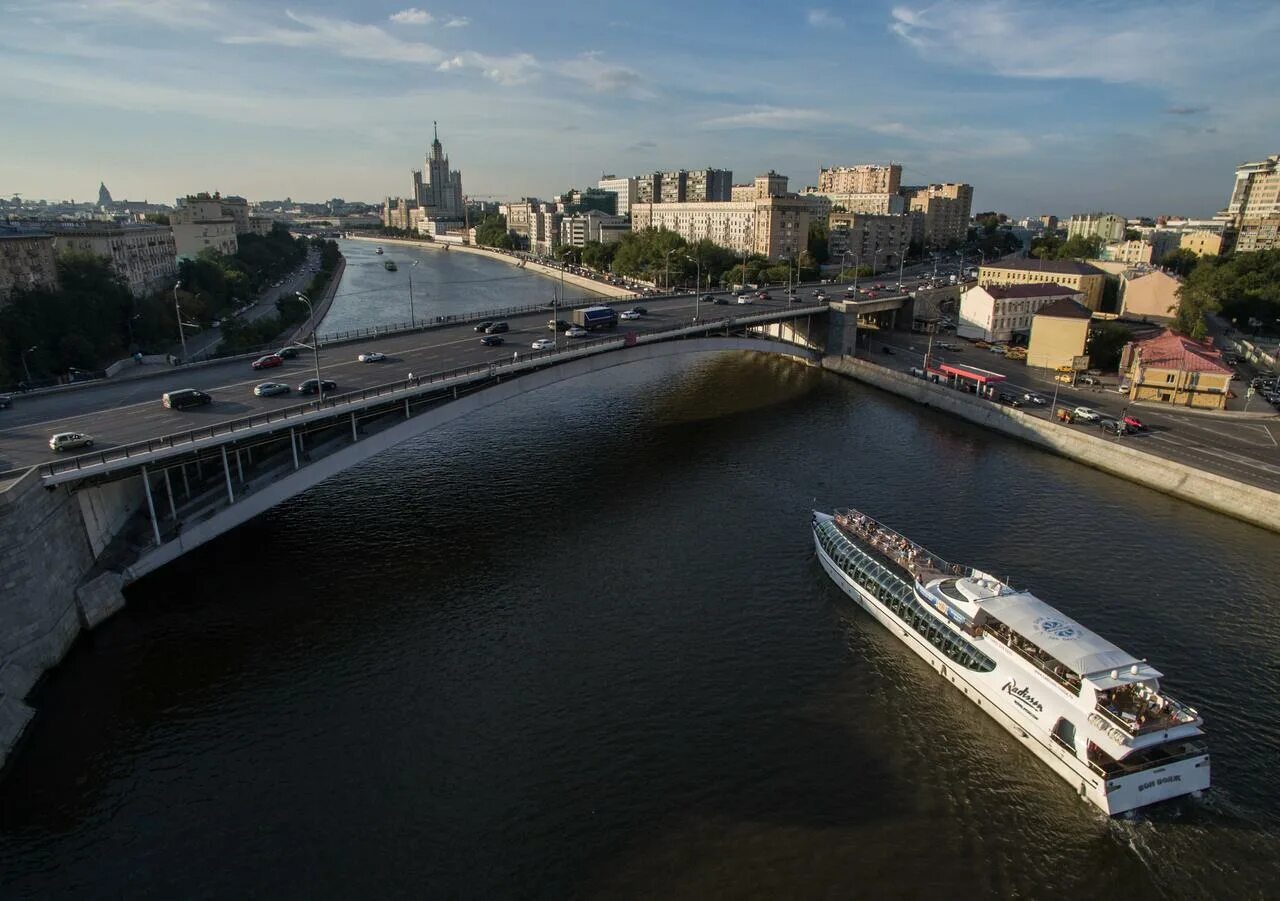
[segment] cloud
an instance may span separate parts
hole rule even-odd
[[[809,26],[816,28],[831,28],[840,29],[845,27],[844,19],[834,14],[830,10],[823,8],[813,8],[808,11],[806,19]]]
[[[262,44],[301,48],[327,49],[347,58],[392,62],[436,64],[445,56],[440,50],[426,43],[405,41],[391,35],[377,26],[286,11],[286,16],[301,28],[266,27],[258,31],[224,37],[221,42],[228,44]]]
[[[604,62],[600,51],[588,51],[573,59],[564,61],[555,66],[555,71],[584,85],[597,93],[622,94],[639,99],[652,99],[653,93],[643,86],[643,79],[639,73],[629,68]]]
[[[459,28],[469,25],[471,20],[465,16],[451,16],[444,24],[444,28]]]
[[[486,78],[499,84],[507,86],[521,84],[537,78],[541,67],[537,60],[530,54],[520,53],[504,57],[482,54],[475,51],[464,51],[440,62],[437,67],[438,71],[449,72],[468,70],[477,70]]]
[[[25,9],[37,10],[43,15],[56,20],[72,20],[108,23],[130,18],[176,28],[194,28],[207,27],[220,11],[210,0],[80,0],[76,2],[49,2],[28,5]],[[24,7],[19,5],[6,6],[6,12],[23,11]]]
[[[636,142],[625,148],[625,152],[646,152],[656,149],[659,145],[655,142],[650,140],[642,140]]]
[[[711,118],[703,121],[702,128],[748,128],[781,129],[789,128],[806,123],[830,119],[829,115],[818,110],[797,108],[785,108],[770,106],[758,106],[750,110]]]
[[[1190,116],[1199,114],[1207,111],[1207,107],[1199,106],[1171,106],[1163,110],[1163,114],[1177,116]]]
[[[410,7],[394,13],[389,16],[390,21],[400,24],[426,25],[434,21],[434,17],[428,12],[414,7]]]

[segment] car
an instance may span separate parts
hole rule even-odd
[[[289,393],[290,388],[286,383],[270,382],[266,382],[256,385],[253,392],[256,397],[266,397]]]
[[[572,327],[572,322],[561,319],[548,320],[547,326],[551,331],[562,331]]]
[[[1125,414],[1122,419],[1123,423],[1131,429],[1135,431],[1143,431],[1147,429],[1147,426],[1135,416]]]
[[[1125,434],[1126,429],[1123,423],[1111,418],[1099,418],[1097,424],[1102,431],[1119,435]]]
[[[1102,419],[1101,414],[1090,408],[1083,406],[1079,406],[1072,411],[1072,414],[1075,418],[1085,422],[1097,422]]]
[[[881,352],[888,355],[892,355],[896,353],[891,346],[885,345],[881,345]]]
[[[222,324],[222,319],[215,319],[211,321],[210,326],[212,328],[220,328]]]
[[[737,303],[741,305],[748,305],[753,303],[753,298],[749,295],[741,295],[737,297]]]
[[[382,362],[386,360],[387,358],[383,352],[368,352],[359,354],[358,361],[363,363]]]
[[[815,299],[820,300],[826,300],[828,296],[825,291],[819,290],[813,294]]]
[[[1127,382],[1121,382],[1117,387],[1116,392],[1123,394],[1128,394],[1130,390],[1130,384]]]
[[[293,359],[298,357],[301,350],[308,349],[295,346],[286,346],[276,351],[275,354],[283,359]]]
[[[714,302],[715,298],[712,294],[703,294],[699,300],[704,303],[709,303]]]
[[[49,441],[50,449],[56,452],[80,448],[87,448],[92,447],[94,442],[92,437],[86,434],[74,432],[60,432],[52,435]]]
[[[646,307],[640,306],[633,306],[631,309],[642,316],[648,315],[648,311]]]
[[[0,409],[9,408],[12,404],[12,395],[0,394]]]
[[[1008,393],[1000,393],[998,399],[1000,403],[1014,407],[1020,407],[1023,405],[1023,401],[1015,395]]]
[[[1092,376],[1087,375],[1079,377],[1078,384],[1089,386],[1096,386],[1101,384],[1099,380]]]
[[[1022,399],[1026,402],[1038,406],[1045,405],[1049,402],[1043,396],[1033,392],[1027,392],[1022,395]]]
[[[284,359],[274,353],[262,356],[251,363],[251,369],[258,370],[277,367],[283,365]]]
[[[770,300],[771,298],[770,294],[765,291],[761,291],[756,294],[756,298],[760,300]]]
[[[715,305],[729,305],[729,300],[724,297],[717,297],[713,300]]]
[[[589,334],[587,329],[577,325],[573,325],[564,332],[566,337],[575,338],[580,338],[585,337]]]
[[[990,353],[1003,355],[1009,350],[1005,345],[993,344],[987,348]]]
[[[484,321],[479,323],[474,328],[475,333],[485,333],[493,323],[492,321]]]
[[[552,349],[556,346],[556,342],[550,338],[541,338],[532,342],[531,347],[532,350],[536,351]]]
[[[162,395],[162,403],[165,408],[181,410],[190,407],[207,405],[213,402],[211,396],[203,391],[188,388],[175,390],[167,392]]]
[[[623,320],[638,320],[642,318],[641,314],[634,310],[627,310],[619,313],[619,318]]]
[[[311,378],[304,381],[298,385],[296,389],[299,394],[306,395],[317,394],[318,390],[317,379]],[[321,383],[324,392],[331,392],[337,389],[336,382],[324,378]]]
[[[504,333],[509,331],[509,324],[505,320],[491,323],[485,330],[485,334],[490,335],[495,334]]]
[[[486,334],[481,337],[480,341],[483,346],[499,346],[504,343],[504,339],[501,335],[493,334]]]

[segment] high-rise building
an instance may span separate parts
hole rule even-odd
[[[893,194],[899,190],[902,170],[901,164],[890,164],[886,166],[874,164],[859,164],[861,165],[823,168],[819,170],[819,181],[817,193],[828,194]]]
[[[636,230],[655,228],[671,230],[692,243],[705,239],[740,253],[760,254],[772,260],[795,256],[806,249],[812,205],[807,199],[791,196],[767,196],[744,201],[667,203],[638,203],[632,209],[632,227]]]
[[[681,203],[686,201],[687,179],[687,170],[660,173],[659,192],[660,203]]]
[[[636,177],[637,189],[636,203],[651,203],[660,202],[661,196],[661,185],[662,175],[659,171]]]
[[[754,181],[754,198],[758,200],[773,197],[781,197],[788,193],[788,177],[771,170],[765,174],[757,176]]]
[[[135,297],[143,297],[173,286],[177,273],[177,251],[173,229],[169,227],[150,225],[120,225],[97,223],[85,226],[59,225],[55,231],[55,247],[58,253],[75,251],[91,253],[109,260],[113,269],[126,283]]]
[[[461,174],[459,170],[451,170],[448,156],[444,154],[436,126],[433,121],[433,140],[430,153],[425,160],[424,169],[426,180],[422,183],[420,174],[415,173],[414,184],[417,204],[424,209],[424,216],[429,219],[452,220],[464,220],[464,207]]]
[[[690,202],[723,202],[731,200],[732,178],[732,170],[706,168],[708,169],[691,170],[685,173],[686,184],[685,199]]]
[[[929,247],[942,247],[963,242],[967,237],[972,201],[972,186],[964,183],[944,183],[924,186],[903,187],[899,190],[907,198],[909,212],[921,212],[920,231],[912,237]]]
[[[1123,241],[1127,225],[1127,219],[1116,214],[1097,212],[1099,213],[1071,215],[1068,225],[1068,239],[1079,236],[1084,238],[1099,237],[1106,244]]]
[[[8,301],[13,292],[23,290],[43,289],[54,290],[59,286],[54,249],[54,237],[45,233],[24,231],[0,225],[0,307]]]
[[[1262,161],[1247,163],[1237,167],[1234,187],[1227,207],[1220,216],[1229,220],[1236,233],[1235,250],[1243,252],[1280,248],[1280,155],[1272,155]]]
[[[898,266],[907,252],[913,233],[912,218],[920,214],[881,215],[845,212],[831,212],[828,217],[828,245],[832,261],[838,260],[847,253],[851,257],[843,262],[873,266],[878,270]]]
[[[634,178],[620,178],[610,174],[603,174],[598,184],[598,189],[611,192],[617,196],[616,209],[616,214],[620,216],[629,216],[631,205],[637,201],[637,188],[638,180]]]

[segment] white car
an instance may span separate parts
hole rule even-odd
[[[540,338],[531,343],[531,350],[537,351],[551,349],[555,348],[555,341],[550,338]]]
[[[588,336],[588,330],[580,326],[574,325],[565,331],[565,336],[572,338],[580,338]]]
[[[1082,406],[1074,409],[1072,414],[1075,418],[1085,422],[1095,422],[1101,420],[1101,414],[1090,408]]]
[[[627,310],[620,313],[619,315],[621,320],[638,320],[642,318],[642,314],[634,310]]]
[[[89,448],[93,446],[93,440],[91,436],[82,433],[68,432],[54,433],[49,440],[50,449],[58,452],[80,448]]]
[[[386,355],[381,352],[369,352],[359,354],[358,361],[363,363],[382,362],[386,360]]]
[[[753,304],[753,298],[749,295],[741,295],[737,297],[737,303],[743,305]]]

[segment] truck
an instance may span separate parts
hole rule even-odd
[[[618,322],[618,314],[613,308],[606,306],[593,306],[573,310],[573,323],[590,331],[615,328]]]

